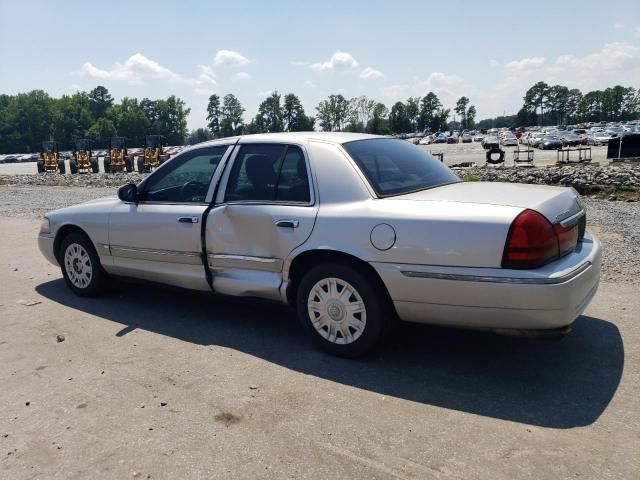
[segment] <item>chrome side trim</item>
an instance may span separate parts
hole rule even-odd
[[[452,274],[429,272],[405,271],[400,271],[404,276],[412,278],[422,278],[442,280],[478,282],[489,283],[520,284],[527,284],[550,285],[563,283],[573,278],[581,273],[591,266],[591,262],[585,262],[581,266],[566,274],[559,277],[549,278],[533,278],[511,277],[483,276],[456,274]]]
[[[247,261],[265,263],[275,263],[279,260],[277,258],[261,257],[248,256],[228,254],[208,254],[209,259],[215,259],[222,260],[220,259],[232,260]]]
[[[571,216],[562,220],[559,222],[560,224],[563,228],[567,228],[572,226],[578,223],[581,218],[586,214],[585,210],[584,209]]]
[[[140,248],[117,245],[109,245],[111,254],[116,257],[130,258],[140,260],[147,260],[159,262],[179,263],[190,264],[201,264],[201,256],[200,252],[182,251],[168,250],[145,248]]]

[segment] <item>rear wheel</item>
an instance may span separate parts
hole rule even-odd
[[[298,289],[297,298],[297,307],[299,319],[303,327],[319,347],[332,354],[345,357],[358,357],[370,352],[380,341],[392,322],[393,315],[387,303],[385,294],[363,274],[359,270],[340,263],[329,263],[315,266],[303,278]]]
[[[38,173],[44,173],[46,170],[44,164],[45,163],[41,160],[38,160],[37,163],[37,169]]]
[[[70,163],[70,173],[73,174],[77,174],[78,172],[77,162],[75,160],[71,160]]]
[[[126,172],[132,172],[133,170],[133,161],[131,157],[126,157],[124,161],[125,161],[125,166]]]
[[[103,164],[105,173],[111,173],[111,160],[106,158],[105,158]]]
[[[63,159],[58,161],[58,169],[60,174],[64,174],[66,173],[66,169],[64,160]]]
[[[98,173],[99,171],[99,165],[98,160],[97,158],[93,158],[91,161],[91,171],[94,173]]]
[[[107,283],[108,276],[102,267],[99,258],[91,241],[87,236],[79,232],[74,232],[65,237],[62,242],[58,256],[65,282],[70,289],[77,295],[89,297],[97,295],[103,291]]]
[[[137,168],[139,173],[144,173],[144,158],[140,157],[137,160]]]

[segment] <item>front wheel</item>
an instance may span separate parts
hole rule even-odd
[[[96,251],[90,239],[85,235],[78,232],[70,234],[63,239],[58,256],[65,282],[70,289],[76,294],[80,296],[89,297],[96,296],[104,290],[107,280],[107,274],[103,269]]]
[[[371,351],[381,340],[393,318],[384,293],[364,275],[358,270],[340,263],[329,263],[316,266],[303,277],[297,292],[297,307],[299,319],[303,327],[319,347],[332,354],[352,358],[361,356]]]
[[[75,160],[71,160],[70,163],[70,173],[73,174],[77,174],[78,172],[78,168],[77,163]]]
[[[105,158],[103,162],[103,166],[105,173],[111,173],[111,160],[106,158]]]
[[[40,173],[44,173],[46,170],[44,164],[45,163],[41,160],[38,160],[37,163],[37,172]]]
[[[60,174],[65,174],[66,172],[65,163],[63,159],[58,161],[58,169]]]
[[[94,173],[99,173],[99,165],[98,160],[97,158],[93,158],[92,160],[91,158],[91,171]]]

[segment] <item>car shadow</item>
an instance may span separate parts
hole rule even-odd
[[[122,336],[135,329],[142,329],[200,345],[219,345],[240,351],[293,370],[384,395],[485,416],[544,427],[569,428],[588,425],[596,421],[606,408],[618,388],[624,365],[624,345],[618,329],[612,322],[587,316],[578,318],[571,334],[562,340],[548,340],[497,336],[489,333],[450,329],[403,323],[378,352],[368,358],[357,360],[340,359],[320,352],[306,339],[291,310],[278,304],[249,299],[229,298],[142,284],[126,284],[118,291],[97,299],[80,298],[72,294],[60,278],[35,287],[38,293],[55,302],[123,325],[117,336]]]

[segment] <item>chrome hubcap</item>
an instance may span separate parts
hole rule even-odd
[[[349,283],[341,279],[332,277],[323,279],[316,283],[310,291],[307,304],[309,316],[316,331],[325,339],[336,344],[349,344],[357,340],[363,334],[366,324],[366,308],[358,291]]]
[[[67,248],[64,255],[64,260],[65,270],[71,283],[78,288],[86,288],[90,283],[92,276],[92,269],[91,260],[87,252],[84,247],[76,243],[72,243]]]

